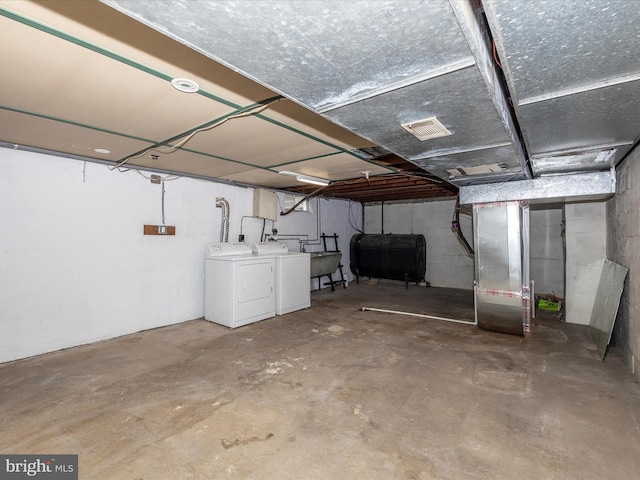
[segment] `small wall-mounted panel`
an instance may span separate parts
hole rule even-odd
[[[175,236],[176,232],[176,226],[154,225],[144,225],[143,235],[158,235],[165,236],[163,235]]]
[[[264,189],[254,189],[254,216],[256,217],[265,218],[273,221],[277,221],[277,196],[276,192]]]

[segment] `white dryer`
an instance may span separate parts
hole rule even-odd
[[[252,245],[254,253],[261,257],[275,255],[276,277],[276,314],[281,315],[310,307],[310,257],[309,253],[289,252],[287,246],[281,242],[260,242]]]
[[[218,243],[206,245],[205,304],[205,319],[232,328],[238,327],[275,316],[275,255],[254,255],[251,247],[246,243]]]

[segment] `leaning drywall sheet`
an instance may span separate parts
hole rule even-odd
[[[599,354],[602,360],[604,359],[613,329],[628,269],[625,267],[607,259],[604,263],[598,287],[596,294],[590,322],[590,329]]]

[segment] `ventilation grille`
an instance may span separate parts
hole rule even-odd
[[[448,169],[447,171],[450,175],[449,180],[453,177],[465,176],[472,175],[478,175],[496,173],[504,172],[507,168],[507,165],[503,163],[494,163],[485,165],[473,166],[458,167],[453,169]]]
[[[431,117],[420,121],[403,124],[401,126],[417,138],[422,141],[451,135],[451,132],[438,121],[436,117]]]

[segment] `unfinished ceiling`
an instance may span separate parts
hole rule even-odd
[[[179,0],[31,1],[0,0],[0,30],[2,69],[0,73],[0,140],[6,147],[33,148],[105,162],[115,169],[140,168],[278,189],[291,189],[365,202],[455,196],[458,186],[522,180],[542,175],[607,170],[630,150],[640,135],[640,66],[638,61],[640,8],[628,1],[538,1],[477,0],[379,1],[207,1]],[[304,186],[295,179],[297,173],[332,181],[328,187]]]

